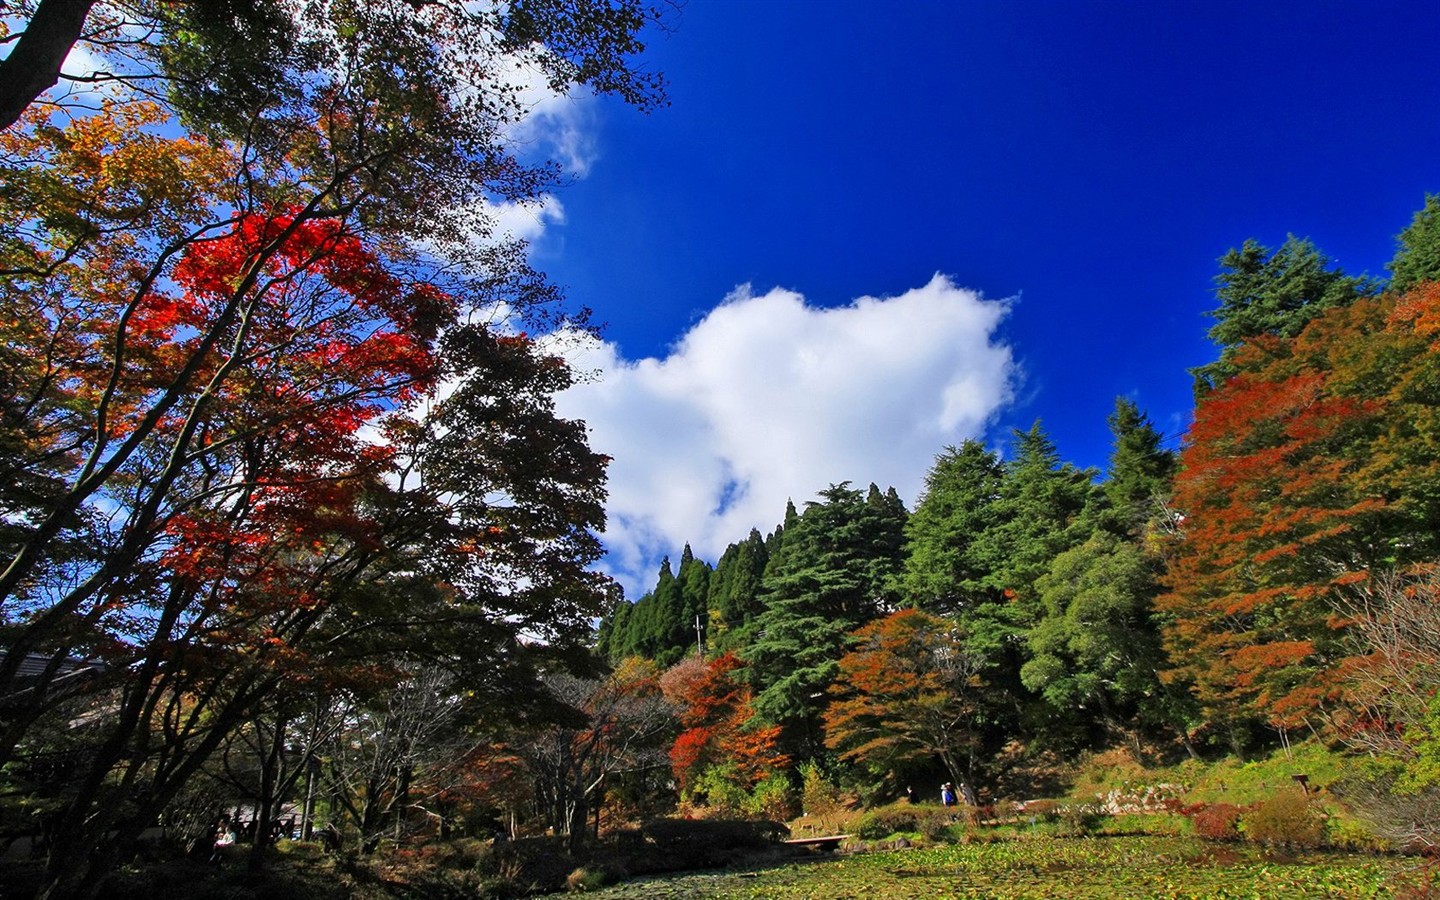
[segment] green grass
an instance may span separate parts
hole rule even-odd
[[[1293,775],[1307,775],[1311,789],[1324,789],[1344,776],[1350,764],[1343,754],[1327,749],[1317,741],[1295,744],[1288,755],[1278,750],[1265,757],[1247,761],[1229,757],[1211,762],[1192,760],[1171,766],[1145,768],[1113,752],[1094,757],[1088,765],[1082,766],[1071,792],[1072,797],[1088,800],[1112,790],[1131,792],[1149,785],[1166,783],[1184,785],[1186,802],[1225,802],[1243,805],[1262,801],[1278,790],[1294,788]]]
[[[1028,900],[1032,898],[1236,898],[1347,898],[1391,898],[1409,893],[1423,879],[1433,879],[1412,859],[1351,854],[1309,854],[1274,856],[1248,845],[1216,845],[1181,836],[1141,836],[1120,838],[1042,838],[861,854],[741,872],[695,874],[621,885],[590,894],[601,898],[708,898],[714,900],[889,900],[893,898],[964,898],[968,900]]]

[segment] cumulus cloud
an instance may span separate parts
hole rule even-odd
[[[833,482],[892,486],[912,505],[935,455],[946,445],[982,435],[995,414],[1012,399],[1017,370],[1011,351],[996,334],[1009,303],[986,299],[938,274],[927,285],[891,298],[862,297],[842,308],[813,308],[798,293],[777,289],[758,296],[741,287],[694,326],[660,359],[626,360],[614,344],[593,341],[569,355],[578,368],[597,371],[599,376],[566,392],[559,400],[560,413],[589,422],[592,447],[610,456],[606,566],[633,598],[651,586],[659,559],[690,543],[696,554],[713,562],[728,544],[745,537],[753,526],[765,533],[781,520],[787,498],[801,504]]]

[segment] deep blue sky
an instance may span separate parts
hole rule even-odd
[[[1210,361],[1216,353],[1206,338],[1217,257],[1249,236],[1275,247],[1291,232],[1309,238],[1348,271],[1382,274],[1399,232],[1430,192],[1440,191],[1440,11],[1424,2],[875,2],[871,0],[688,0],[663,33],[651,33],[645,62],[667,74],[671,106],[647,116],[606,101],[594,126],[598,158],[586,177],[560,191],[566,222],[541,240],[536,261],[601,319],[627,359],[658,356],[738,284],[793,289],[817,306],[844,305],[859,295],[894,295],[925,284],[937,271],[994,299],[1020,295],[1001,332],[1025,372],[1018,398],[998,415],[991,440],[1040,418],[1067,461],[1102,467],[1110,448],[1105,420],[1118,394],[1131,395],[1176,441],[1191,411],[1189,367]],[[816,489],[839,476],[816,473]]]

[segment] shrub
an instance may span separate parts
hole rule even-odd
[[[1315,848],[1322,844],[1324,836],[1324,821],[1303,793],[1293,790],[1287,790],[1273,795],[1243,817],[1246,838],[1256,843],[1301,848]]]
[[[771,848],[789,832],[777,822],[744,820],[706,819],[700,820],[660,819],[644,824],[642,831],[646,847],[643,858],[631,858],[628,868],[633,873],[668,871],[721,867],[743,861],[757,852]]]
[[[571,892],[583,892],[596,890],[604,886],[606,878],[603,871],[595,870],[582,867],[572,871],[566,880],[566,889]]]
[[[745,804],[745,812],[758,818],[779,821],[791,819],[797,812],[793,789],[787,777],[782,773],[776,772],[766,777],[755,786]]]
[[[919,817],[915,808],[908,806],[889,806],[879,808],[866,812],[858,821],[854,829],[858,837],[867,840],[879,840],[896,833],[919,832]]]
[[[1060,801],[1052,799],[1031,800],[1025,804],[1022,815],[1029,818],[1034,822],[1053,822],[1059,819],[1062,806]]]
[[[1121,747],[1099,752],[1082,759],[1079,772],[1072,787],[1073,793],[1078,796],[1092,796],[1112,791],[1129,792],[1132,784],[1139,784],[1152,776],[1138,760],[1130,749]]]
[[[1096,830],[1100,834],[1115,836],[1154,835],[1177,835],[1195,833],[1191,820],[1179,815],[1147,813],[1127,813],[1103,817]]]
[[[948,841],[952,839],[954,830],[963,829],[964,825],[959,823],[968,820],[968,816],[964,816],[952,810],[941,809],[930,810],[918,818],[918,830],[929,841]]]
[[[1241,807],[1226,803],[1200,804],[1185,811],[1194,825],[1195,832],[1198,836],[1208,840],[1225,841],[1236,840],[1240,837],[1238,828],[1244,811]]]
[[[832,817],[840,811],[841,803],[839,791],[825,776],[819,765],[812,761],[801,766],[802,784],[802,803],[804,814],[824,820]]]
[[[743,813],[750,798],[745,789],[737,783],[733,766],[709,766],[695,779],[688,796],[693,802],[705,805],[715,814],[726,817],[734,817]]]
[[[1060,805],[1055,812],[1056,817],[1073,833],[1082,834],[1088,834],[1099,830],[1106,817],[1096,805],[1087,803],[1077,803],[1071,802]]]
[[[1334,816],[1326,821],[1326,844],[1344,850],[1374,853],[1387,853],[1394,849],[1392,842],[1377,834],[1364,821],[1348,816]]]

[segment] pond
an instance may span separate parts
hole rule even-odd
[[[1440,884],[1421,861],[1411,858],[1335,852],[1276,853],[1250,845],[1213,844],[1193,837],[1137,836],[1133,837],[1040,838],[842,855],[760,869],[697,873],[633,881],[586,894],[598,898],[749,900],[939,900],[944,897],[971,900],[1019,900],[1031,898],[1255,898],[1357,898],[1392,898],[1412,891],[1416,886]]]

